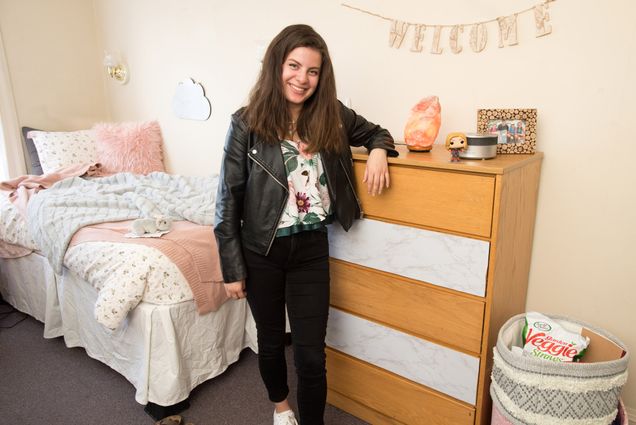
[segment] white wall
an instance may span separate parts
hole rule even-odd
[[[170,172],[189,174],[217,173],[230,113],[243,104],[259,68],[257,53],[285,25],[302,22],[312,25],[328,42],[336,69],[340,98],[350,98],[355,109],[369,119],[385,126],[400,140],[410,107],[425,95],[436,94],[441,98],[443,122],[440,139],[450,131],[475,130],[477,108],[534,107],[538,109],[538,149],[545,152],[541,182],[527,309],[568,315],[606,329],[626,342],[633,350],[636,345],[635,316],[633,307],[636,266],[634,255],[636,195],[630,127],[635,108],[636,84],[632,74],[636,64],[636,3],[628,0],[600,3],[590,0],[559,0],[551,4],[552,35],[535,39],[532,14],[519,15],[519,46],[496,48],[496,27],[489,23],[489,44],[480,55],[469,50],[467,33],[462,36],[464,52],[456,56],[447,51],[441,55],[408,52],[409,38],[399,51],[388,47],[389,22],[340,6],[341,0],[314,2],[305,0],[241,1],[95,0],[95,28],[75,27],[79,38],[96,37],[97,53],[104,48],[121,51],[129,66],[132,79],[126,86],[106,82],[109,115],[116,120],[159,119],[163,129]],[[385,2],[378,0],[352,0],[348,3],[389,17],[430,24],[470,23],[510,14],[534,5],[538,0],[510,2],[491,0],[400,0]],[[176,119],[169,108],[177,82],[189,76],[202,83],[212,103],[212,118],[203,122]],[[55,99],[19,88],[15,92],[25,116],[37,116],[37,110],[51,110]],[[8,32],[27,38],[28,48],[37,51],[44,37],[24,35],[17,24],[9,24]],[[623,398],[632,409],[636,409],[636,385],[633,377],[624,389]],[[78,16],[89,12],[80,0],[56,1],[76,4]],[[33,72],[25,63],[12,63],[13,72]],[[75,118],[60,109],[58,119],[72,125]],[[75,82],[60,83],[60,92],[69,93]],[[0,0],[1,12],[15,8],[7,6],[9,0]],[[3,33],[7,38],[7,17],[1,17]],[[99,110],[100,96],[96,96],[90,109]],[[20,77],[21,85],[40,75]],[[431,45],[430,32],[424,42],[427,53]],[[47,81],[39,91],[51,90]],[[636,373],[633,361],[630,371]]]

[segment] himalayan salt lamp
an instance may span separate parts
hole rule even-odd
[[[410,151],[417,151],[426,152],[430,151],[438,134],[441,123],[441,107],[437,96],[429,96],[424,98],[414,106],[405,127],[404,136],[407,147]]]

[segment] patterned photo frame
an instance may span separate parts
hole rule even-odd
[[[478,109],[477,120],[477,130],[479,133],[498,134],[497,154],[530,154],[535,152],[536,140],[537,109]]]

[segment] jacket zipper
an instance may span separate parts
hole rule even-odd
[[[289,191],[288,187],[282,184],[267,168],[248,152],[248,157],[251,159],[263,169],[275,182],[282,186],[287,193],[289,198]],[[287,202],[287,198],[279,210],[277,218],[276,223],[280,222],[280,217],[281,217]],[[276,235],[276,232],[274,231],[271,238],[265,255],[268,255]]]
[[[360,219],[364,219],[364,213],[362,209],[362,206],[351,180],[346,170],[346,168],[342,162],[342,158],[340,158],[339,161],[342,168],[346,177],[353,194],[359,207],[360,213]],[[353,165],[353,160],[352,163]]]
[[[251,159],[262,168],[271,177],[288,192],[288,187],[286,186],[277,179],[263,164],[259,162],[257,158],[253,157],[249,152],[247,156]]]

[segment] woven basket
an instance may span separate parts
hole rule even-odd
[[[492,412],[491,421],[490,425],[512,425],[512,422],[507,419],[501,412],[499,408],[495,403],[492,407]],[[618,406],[618,413],[616,417],[612,423],[612,425],[629,425],[629,420],[623,403],[621,399]]]
[[[625,351],[625,355],[618,360],[590,363],[559,363],[513,354],[511,350],[512,345],[521,346],[521,331],[525,323],[525,314],[520,314],[509,319],[500,329],[496,346],[494,350],[494,361],[490,391],[494,406],[504,418],[512,424],[561,425],[609,425],[617,416],[621,389],[627,380],[627,371],[629,352],[621,341],[607,332],[584,323],[563,317],[550,315],[552,319],[585,327],[615,343]]]

